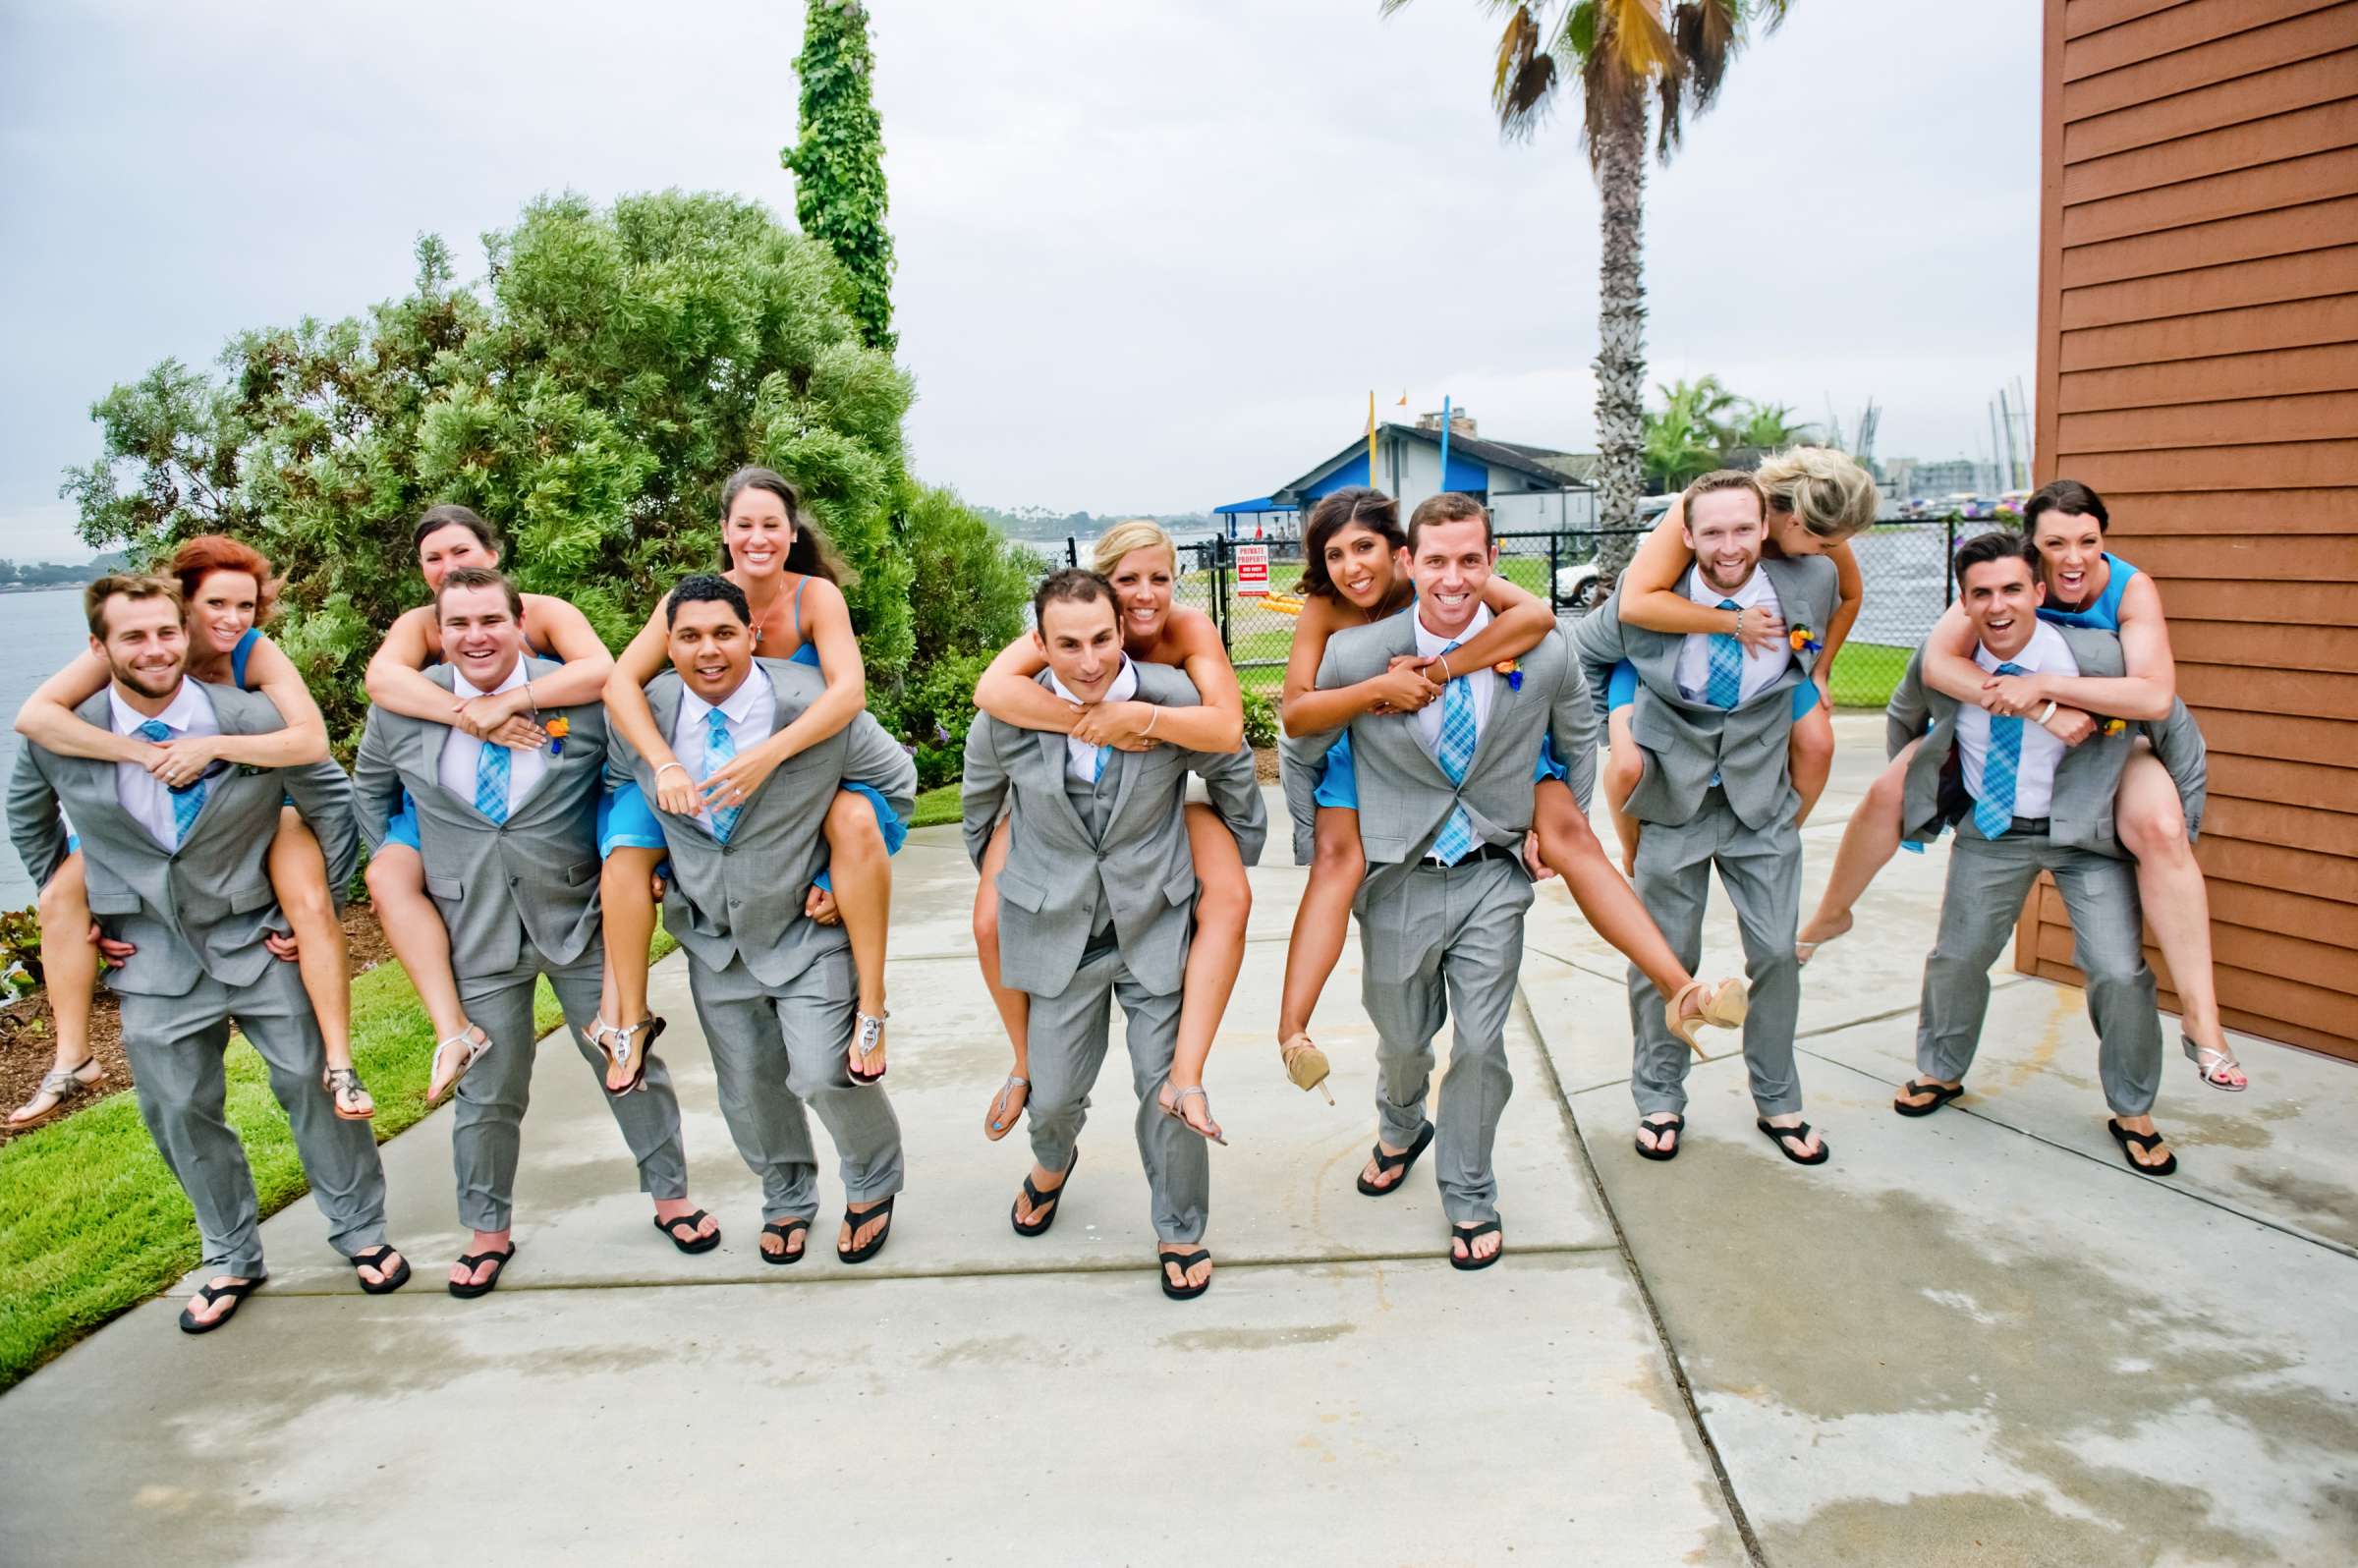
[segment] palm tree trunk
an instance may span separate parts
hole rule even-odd
[[[1641,105],[1632,105],[1629,112],[1610,116],[1597,145],[1596,172],[1601,199],[1601,235],[1599,303],[1600,353],[1595,363],[1597,387],[1596,423],[1600,454],[1597,476],[1600,525],[1606,530],[1633,530],[1637,525],[1637,505],[1643,486],[1643,393],[1645,370],[1642,235],[1647,117]],[[1627,532],[1602,535],[1599,555],[1600,569],[1606,576],[1618,575],[1633,554],[1638,536]]]

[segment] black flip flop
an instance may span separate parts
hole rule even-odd
[[[847,1205],[845,1219],[855,1236],[865,1226],[881,1216],[885,1222],[883,1228],[872,1236],[868,1243],[848,1251],[839,1246],[837,1255],[840,1261],[849,1264],[858,1264],[874,1257],[883,1249],[892,1231],[891,1218],[895,1198],[888,1197],[865,1212],[855,1214]]]
[[[241,1303],[265,1281],[257,1279],[218,1287],[209,1285],[200,1288],[194,1299],[195,1303],[208,1307],[218,1300],[229,1298]],[[207,1333],[224,1325],[237,1316],[238,1308],[234,1306],[229,1312],[209,1320],[200,1320],[195,1317],[190,1310],[184,1310],[179,1316],[178,1323],[182,1332],[194,1335]]]
[[[1814,1157],[1797,1154],[1785,1143],[1786,1138],[1806,1142],[1813,1128],[1807,1121],[1799,1122],[1789,1127],[1776,1127],[1764,1118],[1756,1118],[1756,1125],[1764,1135],[1768,1136],[1786,1159],[1799,1165],[1814,1166],[1825,1163],[1830,1155],[1830,1145],[1821,1141],[1819,1151]]]
[[[1200,1263],[1210,1260],[1211,1253],[1201,1248],[1183,1253],[1159,1253],[1158,1258],[1161,1289],[1166,1298],[1176,1301],[1192,1300],[1205,1294],[1210,1288],[1211,1278],[1207,1276],[1202,1284],[1190,1285],[1185,1283],[1187,1272]],[[1180,1282],[1174,1286],[1171,1274],[1173,1268],[1177,1268]]]
[[[1379,1141],[1371,1151],[1379,1176],[1398,1169],[1402,1174],[1388,1185],[1376,1185],[1363,1173],[1357,1180],[1357,1189],[1362,1195],[1380,1198],[1395,1193],[1405,1186],[1410,1170],[1434,1139],[1434,1126],[1427,1121],[1421,1127],[1417,1137],[1408,1149],[1400,1154],[1385,1154]]]
[[[357,1279],[364,1292],[374,1295],[388,1294],[399,1289],[409,1281],[412,1271],[405,1257],[398,1269],[372,1284],[363,1277]],[[380,1245],[347,1258],[357,1272],[363,1266],[376,1267],[383,1275],[383,1259],[397,1254],[397,1250],[389,1245]]]
[[[1453,1242],[1463,1242],[1467,1250],[1467,1258],[1458,1258],[1453,1244],[1449,1256],[1452,1267],[1461,1271],[1474,1271],[1488,1267],[1498,1261],[1504,1255],[1504,1247],[1486,1258],[1475,1255],[1473,1242],[1486,1234],[1502,1233],[1501,1223],[1495,1218],[1473,1225],[1451,1225]]]
[[[1023,1200],[1011,1206],[1010,1215],[1012,1227],[1019,1236],[1034,1237],[1045,1234],[1052,1226],[1061,1209],[1060,1198],[1067,1189],[1078,1162],[1077,1147],[1064,1174],[1064,1178],[1054,1190],[1044,1193],[1037,1188],[1028,1173],[1023,1182]],[[1016,1216],[1027,1205],[1037,1211],[1043,1203],[1050,1205],[1044,1215],[1039,1215],[1029,1225]]]
[[[762,1234],[777,1236],[781,1242],[781,1251],[776,1253],[757,1248],[765,1262],[776,1265],[789,1265],[800,1261],[807,1252],[807,1247],[795,1250],[791,1245],[797,1232],[807,1236],[812,1222],[801,1219],[788,1219],[762,1225]]]
[[[721,1235],[717,1228],[707,1236],[696,1235],[697,1227],[708,1216],[707,1211],[701,1208],[668,1220],[658,1217],[652,1220],[654,1227],[665,1234],[681,1253],[693,1255],[706,1252],[720,1245]],[[679,1229],[682,1225],[688,1228],[688,1239],[683,1239]]]
[[[1912,1105],[1895,1098],[1892,1107],[1897,1114],[1908,1117],[1922,1117],[1932,1114],[1950,1101],[1961,1096],[1964,1092],[1961,1086],[1953,1089],[1944,1087],[1933,1082],[1917,1080],[1906,1084],[1900,1092],[1905,1095],[1929,1093],[1936,1096],[1928,1102]]]
[[[478,1283],[462,1283],[455,1280],[447,1281],[447,1289],[452,1296],[462,1299],[476,1299],[487,1294],[497,1287],[504,1275],[504,1268],[517,1253],[517,1246],[512,1241],[504,1252],[488,1252],[473,1255],[463,1255],[456,1261],[471,1273],[488,1261],[497,1263],[490,1277]]]
[[[2175,1152],[2168,1153],[2161,1164],[2141,1164],[2130,1150],[2132,1143],[2138,1149],[2149,1152],[2165,1143],[2164,1135],[2136,1133],[2123,1128],[2117,1119],[2107,1118],[2107,1130],[2122,1149],[2124,1160],[2130,1168],[2140,1174],[2159,1177],[2173,1174],[2177,1167]]]
[[[1674,1116],[1668,1122],[1655,1123],[1641,1119],[1640,1127],[1653,1130],[1658,1136],[1665,1134],[1677,1134],[1681,1135],[1670,1147],[1650,1148],[1633,1137],[1633,1147],[1642,1157],[1657,1161],[1666,1161],[1676,1158],[1683,1146],[1683,1133],[1685,1126],[1683,1116]]]

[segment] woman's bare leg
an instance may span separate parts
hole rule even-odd
[[[1315,817],[1313,862],[1292,928],[1285,963],[1277,1035],[1280,1044],[1308,1034],[1317,1003],[1340,957],[1346,939],[1351,904],[1367,871],[1356,811],[1342,808],[1319,808]]]
[[[1905,774],[1920,743],[1912,742],[1885,766],[1853,812],[1845,828],[1829,877],[1817,909],[1797,933],[1797,944],[1812,948],[1845,933],[1852,925],[1852,906],[1883,866],[1897,853],[1902,827]]]
[[[1834,737],[1831,725],[1831,712],[1825,700],[1821,700],[1806,714],[1793,724],[1788,749],[1789,771],[1792,784],[1800,797],[1795,826],[1805,825],[1828,780],[1834,754]]]
[[[91,939],[93,919],[88,908],[83,857],[77,852],[68,856],[41,889],[37,901],[44,984],[55,1021],[56,1035],[52,1071],[76,1071],[90,1060],[89,1028],[100,957]],[[38,1092],[9,1116],[12,1123],[23,1124],[47,1115],[57,1104],[57,1096]]]
[[[978,957],[985,982],[1012,1044],[1011,1080],[1028,1079],[1028,1038],[1029,993],[1004,986],[1000,981],[998,874],[1006,863],[1010,838],[1008,821],[1002,820],[993,831],[981,866],[973,919]],[[1011,1082],[1001,1086],[992,1098],[985,1117],[985,1136],[995,1142],[1014,1126],[1028,1097],[1028,1084]]]
[[[473,1028],[461,1004],[450,956],[448,933],[439,912],[424,891],[421,858],[408,847],[388,843],[373,854],[364,876],[380,925],[426,1011],[438,1041],[466,1034]]]
[[[2141,904],[2164,959],[2180,1005],[2182,1033],[2192,1044],[2225,1053],[2228,1049],[2217,997],[2206,882],[2188,840],[2181,800],[2167,768],[2141,744],[2127,764],[2116,793],[2115,810],[2121,844],[2135,857]],[[2213,1067],[2221,1082],[2239,1086],[2248,1081],[2239,1068]]]
[[[1632,732],[1629,706],[1613,709],[1608,716],[1609,749],[1602,764],[1602,791],[1622,853],[1622,876],[1634,876],[1634,864],[1640,833],[1640,823],[1625,811],[1627,801],[1643,775],[1643,758]]]
[[[601,867],[600,891],[606,980],[612,996],[612,1011],[601,1016],[616,1029],[634,1029],[649,1017],[647,994],[650,946],[657,917],[652,878],[666,852],[661,849],[623,845],[613,849]],[[605,1083],[616,1091],[629,1082],[637,1067],[618,1076],[610,1059]],[[606,1041],[593,1041],[604,1050]]]
[[[299,971],[322,1035],[326,1067],[331,1072],[352,1069],[351,1013],[351,980],[346,940],[327,882],[327,866],[317,841],[295,808],[282,806],[279,823],[268,851],[267,870],[279,903],[297,942]],[[339,1110],[358,1119],[373,1113],[373,1101],[365,1089],[338,1094]]]
[[[881,1020],[886,1014],[885,970],[891,892],[891,867],[874,810],[868,797],[846,790],[838,792],[825,816],[824,831],[829,850],[829,877],[838,914],[850,942],[857,975],[858,1011]],[[856,1034],[852,1059],[862,1075],[872,1077],[886,1069],[886,1043],[880,1034],[874,1050],[864,1057],[858,1051]]]
[[[1595,929],[1647,976],[1665,1000],[1677,996],[1694,979],[1665,939],[1630,883],[1615,871],[1567,784],[1551,779],[1535,788],[1534,821],[1543,860],[1561,876],[1579,908]]]
[[[1217,813],[1207,806],[1189,805],[1184,812],[1199,888],[1195,912],[1195,929],[1185,972],[1173,1065],[1168,1076],[1168,1096],[1192,1127],[1206,1133],[1217,1132],[1205,1097],[1192,1094],[1183,1104],[1176,1099],[1181,1091],[1202,1087],[1205,1066],[1242,966],[1252,893],[1235,838]]]

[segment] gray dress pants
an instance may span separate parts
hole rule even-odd
[[[1945,1082],[1962,1080],[1976,1052],[1991,990],[1989,970],[2004,949],[2039,870],[2050,870],[2071,917],[2075,962],[2087,979],[2087,1009],[2100,1037],[2099,1069],[2103,1092],[2115,1116],[2148,1115],[2158,1094],[2164,1046],[2157,1010],[2156,980],[2144,959],[2142,918],[2133,863],[2060,845],[2044,835],[2009,833],[1995,841],[1983,838],[1967,816],[1951,851],[1937,942],[1925,966],[1916,1056],[1920,1076]]]
[[[535,980],[546,973],[566,1019],[565,1038],[602,1082],[600,1091],[639,1168],[642,1190],[659,1201],[686,1197],[687,1177],[677,1099],[659,1055],[648,1062],[643,1091],[616,1098],[602,1093],[605,1055],[589,1045],[582,1033],[597,1018],[603,961],[594,945],[576,963],[561,967],[548,964],[527,943],[521,965],[504,975],[459,980],[462,1001],[470,1018],[494,1043],[458,1086],[453,1145],[460,1220],[469,1229],[497,1232],[512,1226],[514,1185],[536,1047],[532,1009]]]
[[[1502,1040],[1521,964],[1525,917],[1534,897],[1521,866],[1487,858],[1445,868],[1427,865],[1400,869],[1362,898],[1363,1002],[1378,1032],[1378,1085],[1376,1099],[1381,1143],[1397,1149],[1413,1145],[1423,1123],[1435,1054],[1432,1043],[1446,1019],[1454,1024],[1451,1059],[1436,1099],[1433,1166],[1444,1210],[1452,1224],[1474,1224],[1496,1217],[1497,1187],[1492,1162],[1496,1130],[1514,1085]]]
[[[1070,985],[1058,996],[1032,994],[1027,1036],[1031,1088],[1027,1108],[1034,1158],[1044,1171],[1068,1170],[1108,1047],[1112,1004],[1118,999],[1127,1018],[1126,1037],[1136,1097],[1135,1136],[1150,1186],[1151,1222],[1158,1242],[1194,1244],[1205,1236],[1208,1205],[1208,1156],[1206,1142],[1160,1111],[1157,1101],[1174,1058],[1181,992],[1151,993],[1132,977],[1108,931],[1088,949]]]
[[[855,1025],[856,978],[848,947],[822,955],[783,986],[765,986],[736,958],[716,971],[689,952],[692,990],[713,1063],[721,1109],[741,1156],[762,1182],[764,1222],[816,1218],[816,1164],[805,1107],[815,1110],[836,1147],[847,1203],[868,1204],[894,1195],[904,1187],[904,1163],[899,1124],[883,1087],[855,1087],[848,1073],[848,1052]]]
[[[264,1277],[256,1195],[243,1148],[224,1115],[226,1080],[222,1062],[233,1019],[266,1064],[272,1090],[286,1113],[313,1200],[328,1219],[330,1242],[346,1258],[385,1243],[385,1183],[369,1123],[339,1119],[322,1082],[325,1062],[322,1040],[295,963],[273,961],[250,987],[229,987],[207,976],[183,997],[120,994],[123,1044],[133,1070],[140,1112],[159,1151],[191,1201],[199,1226],[203,1266],[210,1274]]]
[[[1799,995],[1799,970],[1795,955],[1801,880],[1801,844],[1790,814],[1763,830],[1745,826],[1716,786],[1707,791],[1697,814],[1685,824],[1644,823],[1637,857],[1635,889],[1683,966],[1693,973],[1701,963],[1702,926],[1712,870],[1715,866],[1738,918],[1750,987],[1750,1007],[1742,1036],[1755,1108],[1764,1118],[1801,1111],[1803,1101],[1793,1053]],[[1640,1118],[1662,1112],[1682,1112],[1687,1102],[1684,1082],[1693,1054],[1666,1027],[1663,996],[1634,964],[1627,979],[1635,1051],[1632,1091]]]

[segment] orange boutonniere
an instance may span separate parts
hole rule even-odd
[[[2099,727],[2102,734],[2108,737],[2123,735],[2127,727],[2126,722],[2119,718],[2106,718],[2102,720]]]
[[[1797,625],[1789,631],[1789,644],[1796,653],[1814,653],[1822,650],[1824,644],[1806,625]]]
[[[1499,661],[1491,667],[1493,673],[1504,678],[1511,691],[1519,691],[1523,676],[1518,660],[1512,658]]]
[[[543,721],[541,728],[550,738],[550,750],[552,755],[562,755],[563,743],[570,732],[570,719],[562,714]]]

